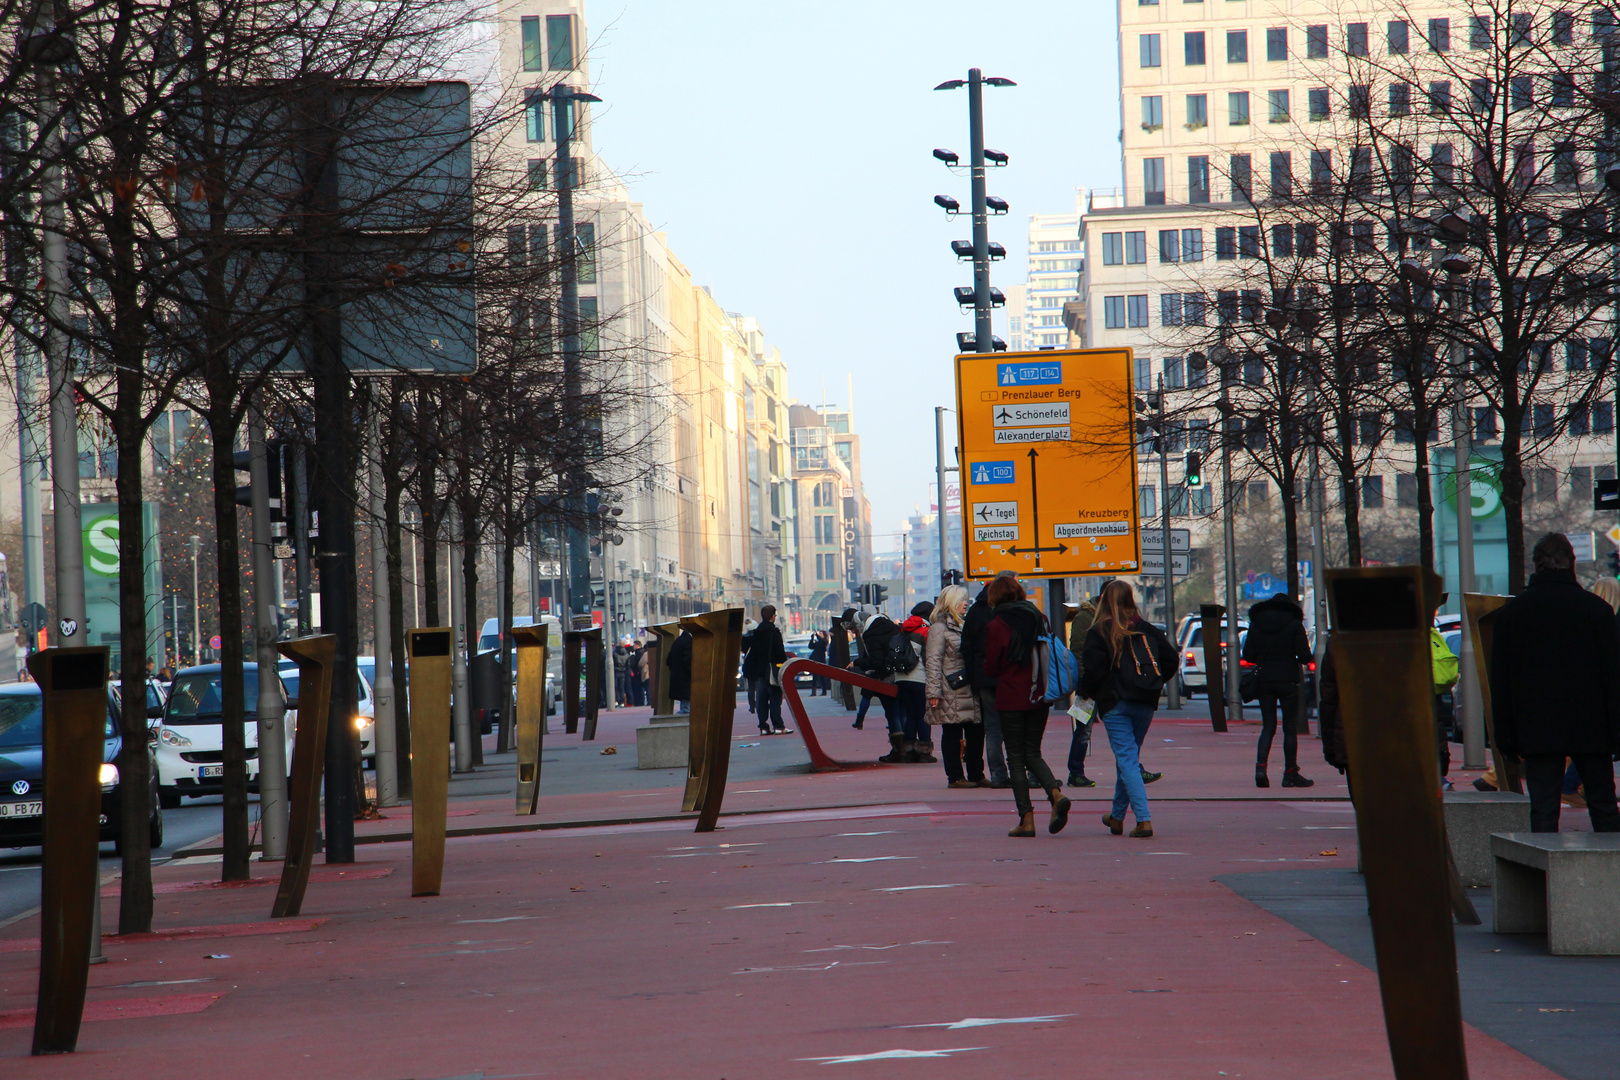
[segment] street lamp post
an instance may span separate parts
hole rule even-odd
[[[967,87],[969,96],[971,220],[972,224],[971,256],[974,268],[973,303],[975,314],[975,329],[972,352],[989,353],[996,349],[992,329],[993,295],[990,282],[991,244],[988,237],[988,216],[992,201],[986,192],[985,171],[987,158],[999,167],[1007,164],[1007,155],[996,151],[987,152],[984,143],[983,102],[983,86],[1008,87],[1017,85],[1012,80],[999,77],[984,77],[980,69],[971,68],[966,79],[947,80],[936,86],[934,90],[947,90]],[[937,196],[934,201],[952,215],[961,212],[956,200],[947,196]],[[948,166],[957,166],[960,157],[952,151],[934,150],[934,156]],[[1006,213],[1006,202],[997,198],[994,202],[997,213]]]
[[[1231,404],[1229,393],[1229,373],[1231,360],[1223,344],[1218,365],[1218,377],[1221,381],[1219,407],[1221,423],[1222,471],[1222,491],[1225,504],[1224,525],[1224,546],[1226,619],[1218,647],[1222,648],[1228,715],[1230,719],[1242,720],[1243,707],[1238,666],[1235,662],[1239,643],[1236,571],[1235,530],[1234,517],[1236,502],[1232,492]],[[1206,674],[1208,669],[1208,646],[1206,642]]]
[[[192,646],[193,666],[201,665],[200,612],[200,592],[198,566],[198,560],[202,537],[192,534],[188,539],[190,554],[192,585],[193,631]]]

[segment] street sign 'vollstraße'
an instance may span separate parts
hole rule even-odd
[[[1138,541],[1130,350],[1108,349],[958,355],[956,364],[967,576],[984,580],[1008,568],[1030,576],[1069,576],[1138,571],[1142,557]],[[1172,530],[1172,549],[1183,552],[1178,531]]]

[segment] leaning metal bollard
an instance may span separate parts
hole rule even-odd
[[[100,773],[104,755],[104,733],[108,718],[108,647],[46,649],[27,658],[28,669],[43,694],[43,792],[50,793],[43,806],[40,969],[32,1051],[35,1056],[75,1051],[85,1002],[96,909],[99,904]]]
[[[287,847],[271,918],[295,916],[300,913],[316,848],[317,831],[321,815],[322,780],[336,636],[320,635],[276,643],[278,652],[299,664],[299,691],[288,800],[289,813]]]
[[[1437,767],[1428,613],[1442,588],[1437,574],[1416,567],[1326,569],[1334,633],[1333,644],[1358,832],[1388,1040],[1397,1080],[1465,1080],[1468,1074],[1463,1039],[1447,849]]]
[[[1481,705],[1481,715],[1497,778],[1497,790],[1503,792],[1522,793],[1522,761],[1515,755],[1503,753],[1498,746],[1494,730],[1494,717],[1489,681],[1490,660],[1494,634],[1494,615],[1511,597],[1488,594],[1464,594],[1468,622],[1473,640],[1476,673]]]
[[[706,613],[681,620],[694,634],[692,724],[688,730],[695,775],[688,778],[688,793],[699,816],[695,831],[706,832],[714,830],[723,801],[737,691],[736,674],[740,657],[743,611],[739,607]]]
[[[452,652],[450,627],[407,630],[410,726],[412,733],[412,896],[439,895],[442,886],[450,761]]]
[[[516,649],[517,678],[515,715],[517,784],[515,813],[532,816],[537,811],[545,719],[545,683],[549,626],[512,627],[512,639]]]
[[[570,735],[578,731],[581,714],[581,690],[583,695],[584,730],[581,741],[594,740],[601,697],[602,633],[599,627],[585,630],[567,630],[563,632],[564,646],[564,731]]]

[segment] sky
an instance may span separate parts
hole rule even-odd
[[[1076,187],[1114,189],[1120,185],[1117,26],[1109,0],[870,0],[791,4],[754,0],[597,0],[585,9],[593,81],[603,103],[594,110],[594,148],[625,180],[677,255],[726,310],[754,316],[789,367],[789,393],[808,405],[847,405],[849,376],[877,551],[892,550],[905,517],[930,505],[935,460],[934,407],[954,405],[954,333],[973,330],[971,312],[959,313],[951,288],[972,283],[970,265],[957,263],[948,242],[972,234],[967,217],[950,219],[931,202],[940,193],[968,202],[968,179],[931,158],[933,147],[967,153],[967,90],[933,92],[932,87],[975,66],[1019,85],[985,90],[986,146],[1009,153],[1010,166],[990,173],[989,192],[1007,198],[1012,212],[991,222],[990,234],[1010,251],[991,277],[1001,287],[1024,280],[1028,214],[1073,212]],[[954,442],[954,412],[947,419],[947,461]]]

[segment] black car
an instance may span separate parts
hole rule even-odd
[[[19,847],[40,845],[42,838],[43,810],[43,737],[42,696],[36,683],[18,683],[0,686],[0,846]],[[101,841],[120,845],[120,780],[115,762],[121,746],[115,696],[109,689],[101,781]],[[155,767],[150,769],[150,838],[153,849],[162,846],[163,821],[158,799]]]

